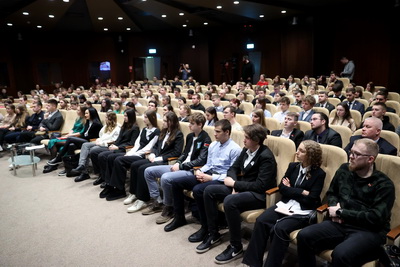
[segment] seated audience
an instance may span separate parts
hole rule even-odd
[[[222,202],[224,206],[225,217],[227,222],[230,235],[230,244],[222,253],[215,257],[215,262],[219,264],[227,263],[240,256],[243,252],[243,246],[241,240],[241,220],[240,213],[249,210],[265,208],[266,198],[265,191],[276,186],[276,173],[277,171],[275,157],[268,147],[263,143],[267,136],[267,132],[261,125],[253,124],[244,127],[244,147],[239,156],[228,170],[223,184],[215,184],[207,186],[204,191],[204,203],[207,220],[207,228],[202,228],[196,235],[204,238],[202,243],[196,247],[196,252],[201,253],[205,252],[215,245],[221,238],[218,226],[218,203]]]
[[[200,95],[198,94],[194,94],[192,97],[192,105],[190,105],[190,108],[193,110],[200,110],[204,112],[205,112],[205,110],[204,106],[200,103],[201,99]]]
[[[375,99],[376,103],[382,103],[386,105],[387,99],[387,93],[382,91],[380,91],[376,94]],[[387,106],[386,107],[387,112],[397,113],[395,109]],[[373,107],[374,106],[371,106],[367,108],[365,112],[371,111]]]
[[[379,149],[377,143],[369,139],[356,140],[350,151],[350,162],[342,165],[336,173],[326,194],[328,205],[329,219],[317,224],[309,226],[301,230],[297,236],[297,250],[299,266],[304,267],[316,266],[315,254],[327,250],[333,249],[332,266],[361,266],[365,263],[379,258],[382,247],[386,240],[386,235],[390,228],[390,217],[395,198],[395,189],[392,181],[383,173],[375,169],[374,164]]]
[[[189,105],[181,105],[179,108],[179,115],[180,115],[178,119],[181,122],[189,122],[189,117],[191,114],[191,109]]]
[[[313,140],[318,143],[332,145],[342,147],[342,140],[340,134],[335,131],[329,127],[329,120],[326,114],[319,112],[315,112],[312,116],[310,123],[311,125],[311,130],[307,131],[304,136],[304,140]]]
[[[273,118],[277,119],[281,124],[284,121],[287,114],[289,112],[290,100],[289,98],[285,96],[284,98],[283,96],[279,102],[279,105],[280,111],[278,111],[274,114]]]
[[[346,102],[341,102],[343,103],[339,103],[336,107],[336,112],[335,116],[330,118],[329,121],[329,125],[340,125],[348,127],[353,133],[356,129],[355,121],[352,119],[350,111],[349,106]]]
[[[278,136],[283,138],[287,138],[291,140],[295,143],[296,148],[297,148],[304,137],[304,132],[296,128],[298,119],[298,114],[294,112],[288,112],[285,117],[284,124],[284,126],[282,130],[275,130],[271,132],[272,137],[273,136]]]
[[[229,105],[229,106],[224,107],[223,112],[224,119],[226,119],[231,123],[232,129],[233,130],[242,131],[243,129],[241,125],[237,122],[235,116],[236,118],[236,109],[232,106]]]
[[[314,97],[310,95],[307,95],[302,102],[302,107],[303,109],[304,110],[299,113],[299,120],[302,121],[310,122],[311,118],[314,113],[314,112],[313,108],[316,102]]]
[[[212,100],[213,105],[216,111],[219,112],[223,112],[224,106],[222,106],[220,96],[218,95],[213,95]]]
[[[290,242],[290,233],[295,230],[303,228],[309,225],[309,221],[307,216],[288,216],[287,211],[296,205],[298,210],[311,212],[321,205],[320,195],[324,185],[325,173],[320,167],[322,160],[322,150],[319,144],[310,140],[306,140],[301,143],[298,148],[296,154],[297,162],[290,163],[286,172],[279,185],[279,191],[282,196],[282,200],[268,209],[257,218],[249,245],[244,256],[243,263],[252,266],[269,266],[273,267],[281,265]],[[267,247],[267,242],[271,236],[271,243],[267,259],[263,265],[263,259],[264,253]]]
[[[387,108],[385,104],[381,102],[378,102],[374,103],[371,110],[372,110],[372,117],[374,117],[380,119],[382,122],[382,130],[384,130],[395,131],[395,127],[393,125],[390,121],[389,117],[385,115],[387,111]],[[360,128],[364,127],[363,126],[363,124],[362,124]]]
[[[365,109],[364,104],[363,104],[356,100],[356,96],[355,92],[356,92],[355,88],[350,88],[346,89],[346,95],[347,103],[351,111],[352,110],[356,110],[360,112],[361,116],[363,116]]]
[[[345,151],[349,154],[352,147],[355,141],[362,138],[367,138],[372,140],[376,142],[379,146],[379,153],[383,154],[387,154],[397,156],[397,148],[395,147],[386,140],[380,136],[382,129],[382,121],[375,117],[368,117],[364,122],[361,135],[353,136],[350,139],[350,143],[346,146]]]
[[[214,107],[211,106],[207,108],[205,114],[207,120],[205,125],[208,126],[214,126],[217,121],[219,120],[217,115],[216,110]]]
[[[326,91],[319,91],[318,96],[318,103],[315,104],[315,107],[323,107],[328,109],[329,113],[334,109],[335,109],[334,105],[328,102],[328,92]]]

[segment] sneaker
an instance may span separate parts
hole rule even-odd
[[[129,194],[128,198],[127,198],[123,201],[124,205],[128,205],[131,204],[137,199],[135,195],[133,194]]]
[[[135,201],[132,206],[127,209],[128,214],[129,213],[133,213],[138,211],[146,207],[148,205],[145,202],[138,199],[138,200]]]
[[[201,244],[196,247],[196,252],[199,253],[203,253],[207,251],[217,244],[221,241],[221,236],[219,233],[213,234],[209,233],[205,238]]]
[[[162,224],[167,222],[173,218],[174,217],[173,208],[174,207],[168,206],[164,206],[161,215],[156,219],[156,223],[158,224]]]
[[[228,245],[228,246],[222,253],[215,257],[214,261],[219,264],[225,264],[230,262],[238,258],[243,254],[243,250],[242,246],[239,248],[237,248],[231,245]]]
[[[64,171],[60,171],[58,174],[58,176],[66,176],[66,170],[62,170]]]
[[[147,208],[143,210],[142,215],[151,215],[157,213],[162,212],[163,208],[163,204],[162,203],[158,203],[157,200],[154,200],[151,204],[147,206]]]
[[[3,150],[3,146],[1,145],[0,145],[0,152],[4,151]]]

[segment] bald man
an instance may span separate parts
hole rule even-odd
[[[345,150],[348,155],[355,141],[362,138],[367,138],[371,139],[376,142],[379,146],[379,153],[397,156],[397,148],[396,148],[383,138],[380,135],[382,130],[383,124],[382,120],[375,117],[370,117],[365,120],[363,126],[361,135],[353,136],[350,139],[350,143],[346,146]]]

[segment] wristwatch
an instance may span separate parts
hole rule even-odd
[[[337,210],[336,211],[337,218],[338,216],[340,218],[342,214],[343,209],[341,208]]]

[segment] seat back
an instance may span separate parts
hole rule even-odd
[[[302,111],[301,107],[294,105],[290,105],[289,107],[289,111],[292,112],[296,112],[298,113]]]
[[[350,137],[351,137],[353,133],[350,128],[347,127],[342,125],[330,125],[329,127],[331,128],[340,134],[342,141],[342,148],[345,148],[348,144],[350,141]]]
[[[184,137],[184,145],[186,145],[186,138],[189,133],[191,133],[190,129],[189,128],[189,123],[187,122],[179,122],[181,129],[182,132]]]
[[[137,116],[136,119],[138,125],[140,129],[141,130],[145,128],[146,126],[144,122],[144,120],[143,116]]]
[[[242,102],[240,106],[240,108],[244,111],[246,115],[250,115],[250,114],[254,108],[252,104],[248,102]]]
[[[277,112],[277,107],[275,105],[271,104],[266,104],[266,109],[270,112],[272,116]]]
[[[399,152],[400,141],[399,136],[397,133],[390,131],[386,130],[382,130],[380,136],[383,138],[395,147],[396,147]]]
[[[329,103],[330,103],[335,107],[341,102],[340,99],[331,97],[328,97],[327,99]]]
[[[357,129],[358,128],[359,128],[361,124],[362,120],[361,113],[359,111],[355,110],[350,110],[351,116],[353,119],[355,123]],[[333,114],[333,111],[332,112]],[[335,113],[336,115],[336,112]]]
[[[266,116],[265,121],[267,129],[271,132],[274,130],[278,130],[281,129],[281,125],[279,121],[277,119],[273,118],[267,118]]]
[[[388,100],[393,100],[398,102],[399,104],[400,102],[400,94],[396,92],[388,92]]]
[[[101,106],[101,104],[92,104],[93,109],[94,108],[99,112],[100,112]]]
[[[311,130],[311,124],[309,122],[305,121],[298,121],[297,124],[296,128],[304,132],[304,133],[308,131],[309,130]]]
[[[124,121],[124,114],[117,114],[117,122],[121,127],[123,125]]]
[[[236,114],[236,120],[242,127],[248,125],[252,124],[252,120],[249,115],[243,114]]]
[[[277,165],[277,175],[276,179],[278,185],[279,184],[285,173],[289,165],[289,163],[294,161],[296,150],[294,142],[292,140],[280,137],[272,136],[269,135],[264,142],[274,154]]]
[[[74,110],[59,110],[61,113],[64,119],[64,121],[60,129],[60,132],[63,133],[68,133],[73,128],[75,121],[78,116],[77,117],[77,112]]]
[[[325,115],[329,117],[330,113],[329,115],[329,110],[327,108],[321,107],[313,107],[312,109],[316,112],[320,112],[325,114],[327,114]]]
[[[399,177],[400,169],[400,158],[395,156],[379,154],[375,161],[375,165],[376,169],[386,174],[393,182],[395,186],[395,195],[400,197],[400,175]],[[400,198],[396,197],[392,211],[390,223],[392,229],[400,225],[400,212],[398,212],[400,209]]]
[[[321,192],[321,198],[322,202],[326,202],[325,195],[336,172],[342,164],[347,162],[347,156],[346,152],[342,149],[336,146],[320,144],[322,149],[322,161],[321,168],[325,171],[326,175],[324,186]]]
[[[137,112],[141,115],[142,115],[146,112],[147,108],[147,106],[139,106],[135,107]]]
[[[244,132],[242,131],[232,130],[231,137],[232,140],[236,143],[242,148],[244,147]]]
[[[396,114],[399,115],[400,115],[400,103],[398,101],[394,100],[388,100],[385,104],[389,107],[394,108],[396,110]]]
[[[214,126],[205,126],[204,125],[203,130],[206,131],[211,139],[212,143],[214,141],[216,141],[214,133],[215,133],[214,130]]]

